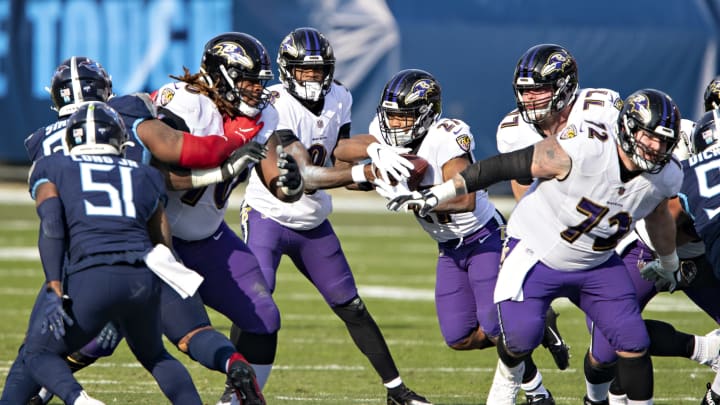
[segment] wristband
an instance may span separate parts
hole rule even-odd
[[[224,180],[222,170],[221,168],[213,168],[211,169],[195,169],[191,170],[191,183],[193,188],[197,188],[213,184],[218,183]]]
[[[679,258],[675,249],[671,254],[667,255],[659,255],[658,258],[661,265],[664,270],[668,272],[675,272],[679,267]]]
[[[457,196],[457,192],[453,180],[449,180],[439,185],[435,186],[430,189],[430,192],[436,196],[439,202],[446,201]]]
[[[352,167],[351,170],[352,179],[354,183],[361,183],[366,182],[368,181],[366,177],[364,172],[365,164],[357,164]]]

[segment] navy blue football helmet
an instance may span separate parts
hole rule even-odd
[[[277,60],[279,67],[279,78],[289,93],[302,100],[317,101],[324,97],[330,89],[334,76],[335,58],[333,49],[326,37],[315,28],[306,27],[295,29],[284,38],[279,48]],[[298,67],[311,68],[323,68],[323,79],[319,82],[298,82],[295,78],[293,70]]]
[[[201,64],[201,70],[205,75],[206,80],[210,86],[216,88],[221,97],[231,103],[238,113],[251,117],[255,116],[268,104],[270,93],[265,87],[268,81],[273,79],[270,59],[266,49],[262,43],[254,37],[248,34],[237,32],[227,32],[211,39],[205,46]],[[262,84],[262,91],[258,93],[243,90],[237,84],[245,80],[258,82]]]
[[[54,108],[60,116],[66,116],[76,111],[79,104],[88,101],[106,101],[112,96],[112,83],[111,78],[103,67],[97,62],[89,58],[81,56],[74,56],[65,60],[57,67],[52,79],[50,92]]]
[[[680,138],[680,124],[681,118],[679,110],[674,101],[664,92],[653,89],[643,89],[633,93],[625,100],[617,122],[618,137],[623,150],[641,169],[650,173],[658,173],[666,163],[670,161],[672,153]],[[650,136],[655,137],[666,144],[665,153],[657,153],[645,147],[637,141],[637,132],[641,129],[648,132]]]
[[[442,111],[441,87],[438,81],[428,72],[417,69],[406,69],[397,73],[388,81],[383,90],[377,111],[378,121],[381,133],[385,141],[390,145],[403,147],[424,136],[433,123],[438,119]],[[405,128],[392,128],[389,124],[389,115],[409,117],[413,123],[411,127]]]
[[[720,108],[720,75],[712,80],[710,82],[706,87],[704,94],[704,101],[705,111],[709,111]]]
[[[108,105],[102,102],[88,102],[79,106],[76,112],[68,118],[66,130],[66,142],[71,155],[85,154],[90,155],[103,155],[107,154],[122,155],[125,147],[128,142],[128,135],[123,122],[116,111]]]
[[[523,54],[517,63],[513,80],[513,85],[517,106],[525,122],[533,124],[538,124],[571,104],[578,88],[578,72],[576,60],[567,49],[555,44],[542,44],[531,47]],[[548,85],[552,90],[551,99],[537,100],[532,103],[538,105],[529,105],[523,101],[522,93],[527,90],[542,88]],[[546,108],[540,107],[547,104]]]
[[[718,124],[720,124],[720,110],[714,109],[704,113],[702,117],[698,120],[691,136],[691,153],[695,154],[700,153],[708,149],[720,146],[720,128],[718,128]]]

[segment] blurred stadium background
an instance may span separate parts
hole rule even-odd
[[[610,87],[625,95],[641,87],[655,87],[670,93],[686,118],[695,119],[700,115],[703,88],[718,72],[720,0],[609,0],[598,2],[563,0],[484,0],[439,2],[432,0],[15,0],[0,0],[0,112],[5,119],[0,158],[2,177],[23,181],[28,163],[22,140],[34,129],[54,119],[46,89],[57,63],[71,55],[85,55],[100,61],[112,75],[116,94],[153,90],[169,80],[168,74],[181,74],[183,66],[197,72],[204,43],[215,34],[231,30],[249,32],[263,42],[273,58],[283,36],[293,28],[311,25],[326,33],[334,46],[337,59],[336,77],[354,93],[354,133],[366,132],[384,83],[396,70],[413,67],[428,70],[438,78],[444,89],[444,115],[468,121],[476,137],[476,155],[483,158],[495,152],[495,127],[504,115],[515,107],[510,80],[518,57],[532,45],[549,41],[567,47],[579,61],[580,87]]]

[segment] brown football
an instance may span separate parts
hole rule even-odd
[[[410,170],[410,176],[407,180],[407,184],[409,189],[413,191],[417,189],[425,175],[426,172],[430,164],[423,158],[419,156],[412,154],[400,154],[413,164],[414,168]],[[376,168],[374,173],[376,177],[380,177],[380,171]],[[393,185],[397,184],[396,180],[390,176],[391,184]]]

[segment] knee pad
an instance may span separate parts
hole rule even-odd
[[[243,331],[235,326],[231,332],[232,338],[231,340],[235,346],[236,350],[244,356],[249,363],[253,364],[262,365],[273,364],[276,355],[277,347],[277,332],[269,334],[257,334]]]
[[[592,384],[596,384],[596,385],[610,382],[614,379],[616,370],[616,363],[602,364],[592,364],[589,351],[587,351],[584,358],[584,371],[586,380]]]
[[[363,318],[368,318],[369,314],[362,299],[358,296],[347,303],[336,307],[332,308],[335,313],[346,323],[356,323],[363,320]]]

